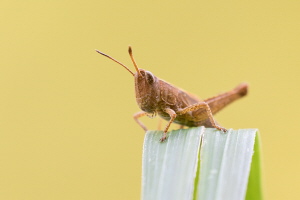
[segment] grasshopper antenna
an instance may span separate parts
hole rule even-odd
[[[110,59],[119,64],[125,68],[127,70],[134,76],[134,73],[127,67],[126,66],[115,59],[111,57],[110,56],[103,53],[96,49],[95,51],[100,54]]]
[[[133,57],[132,50],[131,46],[130,45],[128,51],[131,59],[133,63],[135,68],[139,75],[141,75],[141,74],[137,65]]]

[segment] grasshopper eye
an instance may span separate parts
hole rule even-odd
[[[153,74],[151,72],[147,71],[146,72],[146,79],[149,84],[153,84],[155,80],[155,78]]]
[[[140,70],[140,74],[144,77],[145,77],[145,71],[144,70]]]

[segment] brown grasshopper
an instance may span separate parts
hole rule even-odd
[[[166,140],[169,127],[173,122],[182,125],[180,126],[196,127],[198,126],[213,127],[219,130],[226,132],[227,130],[219,125],[212,116],[230,103],[239,98],[246,95],[248,86],[245,82],[234,89],[228,92],[203,100],[201,100],[195,96],[164,81],[158,78],[148,71],[138,68],[133,56],[131,47],[129,45],[129,54],[136,70],[134,74],[128,67],[111,57],[97,50],[96,51],[121,65],[133,75],[135,80],[135,86],[136,100],[138,105],[142,111],[138,112],[134,115],[134,120],[146,131],[148,130],[143,123],[139,121],[139,118],[146,115],[152,118],[157,114],[162,118],[168,121],[168,123],[165,127],[163,137],[159,140],[162,142]]]

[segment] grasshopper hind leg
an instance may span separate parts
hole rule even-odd
[[[200,126],[202,125],[206,127],[210,127],[215,128],[221,131],[226,132],[227,132],[227,129],[224,128],[219,125],[218,124],[214,119],[212,112],[208,103],[204,102],[200,102],[195,104],[194,104],[183,109],[177,112],[178,115],[181,115],[191,111],[195,111],[200,109],[203,108],[205,109],[207,117],[207,118],[208,119],[203,122],[202,120],[201,123],[197,124]]]
[[[214,119],[214,124],[210,122],[212,121],[209,119],[205,120],[207,121],[200,123],[202,124],[198,126],[203,126],[207,128],[215,128],[223,132],[227,132],[227,129],[223,127],[215,120]]]

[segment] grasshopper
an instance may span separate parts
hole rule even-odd
[[[134,76],[136,100],[138,105],[142,111],[136,113],[133,117],[136,122],[147,132],[146,126],[138,118],[145,116],[154,117],[158,114],[162,118],[168,121],[168,123],[164,129],[163,135],[160,141],[162,142],[166,140],[169,127],[173,122],[179,124],[183,127],[184,126],[192,127],[203,126],[217,129],[226,132],[227,130],[218,124],[212,116],[230,103],[246,95],[248,86],[245,82],[241,84],[232,90],[204,100],[201,100],[197,97],[155,76],[149,71],[138,68],[138,67],[133,56],[131,47],[129,46],[128,52],[135,68],[136,72],[132,72],[129,68],[115,59],[97,50],[95,51],[124,67],[127,70]]]

